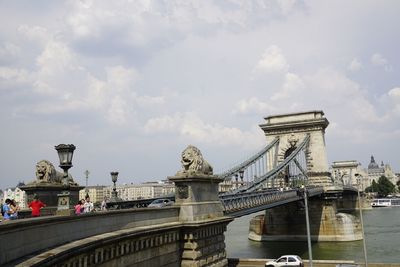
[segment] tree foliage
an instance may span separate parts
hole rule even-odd
[[[367,192],[375,192],[377,193],[379,197],[385,197],[390,194],[395,192],[396,191],[396,187],[395,186],[387,177],[383,176],[381,176],[378,180],[378,182],[375,182],[375,180],[373,180],[371,186],[368,187],[364,190]]]

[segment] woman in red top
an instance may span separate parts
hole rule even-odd
[[[40,209],[46,206],[44,203],[39,200],[37,196],[34,196],[34,200],[29,204],[29,207],[32,211],[31,215],[33,216],[31,217],[36,217],[40,216]]]

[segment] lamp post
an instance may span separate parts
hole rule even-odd
[[[68,186],[69,185],[68,180],[68,169],[72,167],[72,161],[73,153],[76,147],[72,144],[67,145],[65,144],[60,144],[54,147],[57,150],[59,158],[60,163],[59,167],[63,169],[64,171],[63,181],[62,182],[64,186]]]
[[[86,188],[85,190],[86,194],[85,198],[88,198],[89,196],[88,181],[89,175],[90,173],[87,169],[84,173],[86,177]]]
[[[365,266],[368,267],[367,252],[366,247],[366,243],[364,231],[363,218],[361,200],[362,202],[360,195],[360,185],[362,185],[361,179],[362,181],[363,176],[357,173],[354,175],[357,177],[358,189],[357,187],[358,200],[360,216],[361,226],[363,241],[364,258],[365,262]]]
[[[313,266],[312,247],[311,240],[310,223],[309,221],[308,202],[308,197],[307,190],[303,185],[302,188],[304,195],[305,208],[306,218],[306,222],[307,238],[309,257],[309,261],[310,267],[314,267]]]
[[[113,184],[113,190],[111,194],[111,201],[113,202],[117,201],[117,197],[116,184],[118,176],[119,173],[117,172],[110,172]]]
[[[73,153],[76,147],[72,144],[66,145],[68,144],[60,144],[54,147],[58,153],[60,163],[59,167],[63,169],[64,173],[62,180],[62,185],[65,191],[59,194],[57,194],[58,198],[58,204],[56,214],[59,215],[69,215],[73,214],[72,203],[71,205],[70,185],[68,177],[68,170],[73,166],[72,161]]]

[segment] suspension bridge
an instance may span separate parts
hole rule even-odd
[[[267,117],[260,127],[265,133],[267,144],[263,149],[243,162],[212,177],[170,178],[175,182],[177,205],[160,209],[144,209],[152,200],[140,200],[110,203],[119,209],[80,216],[54,216],[14,221],[0,226],[0,265],[11,266],[109,266],[228,266],[223,235],[229,222],[235,218],[265,210],[263,217],[256,217],[251,224],[249,238],[257,240],[303,240],[307,237],[320,241],[339,241],[360,240],[359,222],[344,210],[354,210],[357,202],[357,189],[333,183],[329,172],[325,147],[325,130],[329,123],[321,110],[301,113],[287,114]],[[310,199],[310,217],[311,232],[305,230],[305,210],[304,205]],[[229,184],[230,190],[218,193],[218,183]]]

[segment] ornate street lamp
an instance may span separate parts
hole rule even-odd
[[[111,194],[111,201],[117,201],[117,197],[116,184],[119,172],[110,172],[113,184],[113,190]]]
[[[89,175],[90,173],[87,169],[84,173],[86,177],[86,188],[85,190],[86,194],[85,198],[88,198],[89,196],[88,181]]]
[[[62,179],[62,183],[64,191],[57,195],[58,199],[58,204],[56,214],[59,215],[69,215],[73,214],[73,209],[70,190],[70,186],[68,176],[68,170],[73,166],[72,161],[73,153],[76,147],[72,144],[66,145],[68,144],[60,144],[54,147],[57,150],[60,162],[59,167],[64,170],[64,174]]]
[[[60,163],[59,167],[63,169],[64,171],[63,181],[62,181],[64,186],[68,186],[68,169],[72,167],[72,161],[73,153],[76,147],[72,144],[66,145],[68,144],[60,144],[54,147],[57,150],[60,162]]]
[[[357,189],[359,209],[360,216],[361,226],[363,241],[364,258],[365,262],[365,266],[368,267],[367,251],[366,246],[366,242],[364,230],[363,219],[362,206],[361,204],[362,200],[360,194],[360,186],[362,189],[362,181],[363,177],[361,174],[357,173],[355,173],[355,176],[357,179],[358,188]]]

